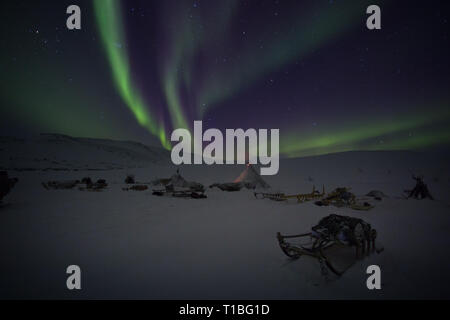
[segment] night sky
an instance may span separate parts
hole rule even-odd
[[[193,127],[193,120],[203,120],[204,128],[280,128],[280,153],[290,157],[354,150],[384,150],[440,148],[450,146],[450,49],[448,36],[450,7],[445,1],[367,1],[363,0],[259,1],[206,0],[124,1],[105,0],[89,1],[30,1],[2,1],[0,25],[1,39],[0,66],[0,135],[19,136],[44,132],[86,137],[129,139],[170,148],[170,134],[174,128]],[[66,27],[66,7],[71,4],[80,5],[82,12],[82,30],[69,31]],[[366,29],[366,7],[377,3],[382,9],[382,31]]]

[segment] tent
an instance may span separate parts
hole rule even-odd
[[[153,185],[160,185],[171,188],[172,189],[176,188],[177,189],[188,189],[199,192],[204,192],[204,186],[201,184],[197,182],[192,181],[188,181],[183,178],[180,173],[178,169],[175,174],[174,174],[168,179],[157,179],[153,181]]]
[[[247,164],[245,170],[232,182],[237,183],[242,183],[244,184],[246,188],[251,189],[261,188],[265,189],[270,188],[270,185],[265,182],[252,164]]]

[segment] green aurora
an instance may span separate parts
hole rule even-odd
[[[315,2],[306,8],[305,12],[293,12],[281,21],[278,29],[286,31],[275,36],[270,25],[261,27],[258,34],[248,41],[238,42],[235,28],[242,6],[240,1],[219,2],[205,11],[194,11],[190,1],[167,2],[159,6],[161,21],[156,22],[160,28],[149,36],[160,33],[164,41],[159,58],[154,56],[159,70],[152,75],[160,85],[161,97],[150,98],[154,92],[149,93],[134,76],[136,72],[131,66],[139,66],[139,61],[132,60],[127,44],[133,38],[127,25],[125,4],[118,0],[102,0],[89,3],[93,10],[90,18],[95,27],[88,31],[100,39],[100,43],[92,42],[89,53],[105,63],[110,76],[105,79],[100,65],[98,74],[90,74],[88,62],[75,62],[75,68],[79,65],[78,81],[68,84],[68,65],[76,60],[76,52],[53,58],[48,54],[32,54],[37,37],[43,39],[34,28],[25,40],[3,50],[0,68],[2,75],[2,112],[8,119],[40,131],[62,133],[81,137],[128,138],[127,126],[142,127],[158,139],[164,148],[171,149],[170,132],[175,128],[191,128],[193,121],[207,118],[224,108],[250,90],[264,83],[272,74],[299,61],[307,61],[319,51],[326,51],[329,45],[340,41],[364,24],[364,16],[360,13],[370,1],[363,1],[357,5],[348,1],[336,6]],[[435,96],[437,102],[426,102],[426,98],[419,104],[406,107],[416,96],[416,92],[407,92],[411,96],[395,97],[390,103],[388,94],[386,99],[392,108],[401,107],[392,116],[384,117],[375,110],[361,105],[363,112],[338,119],[323,118],[320,126],[312,130],[301,121],[302,106],[299,102],[299,113],[282,122],[276,122],[280,127],[280,153],[288,158],[355,150],[407,150],[450,145],[450,99],[437,89],[426,96]],[[134,124],[123,123],[120,114],[115,114],[109,103],[115,103],[114,98],[105,97],[105,92],[112,92],[135,120]],[[225,64],[212,64],[213,58],[228,50],[234,57]],[[103,90],[90,90],[96,81]],[[100,122],[97,115],[104,112],[106,120]],[[264,39],[264,51],[259,46],[258,39]],[[5,61],[14,55],[19,63]],[[256,104],[247,106],[250,111],[258,109]],[[336,101],[335,109],[346,102]],[[10,18],[7,22],[17,27],[19,22],[14,24]],[[3,27],[2,37],[9,31]],[[357,102],[347,106],[352,110]],[[76,49],[69,46],[67,51]]]
[[[347,3],[343,15],[341,9],[321,10],[322,14],[298,21],[292,32],[272,41],[263,53],[248,48],[244,49],[239,64],[232,68],[211,71],[214,75],[209,78],[204,87],[197,89],[195,100],[196,110],[200,116],[210,108],[238,93],[265,76],[297,59],[303,58],[347,31],[358,23],[361,7]],[[387,123],[371,121],[362,125],[342,124],[329,132],[315,135],[288,130],[282,131],[281,153],[287,157],[314,155],[358,149],[373,150],[407,149],[424,147],[438,142],[448,142],[449,132],[441,132],[403,138],[389,139],[389,142],[380,144],[376,138],[423,127],[427,123],[436,119],[448,118],[448,112],[431,117],[420,115],[413,117],[406,117],[395,122]],[[222,30],[215,30],[211,33],[203,32],[200,26],[200,17],[189,19],[181,15],[170,16],[177,25],[168,35],[172,39],[169,57],[164,65],[161,76],[164,93],[173,128],[190,128],[180,94],[181,88],[191,91],[196,89],[192,87],[193,78],[191,66],[200,47],[211,42],[216,32],[226,32],[226,27],[230,24],[236,7],[232,3],[227,9],[227,14],[222,15]],[[148,106],[140,97],[138,90],[133,86],[129,68],[128,57],[124,49],[118,48],[113,44],[126,42],[120,14],[120,5],[116,0],[94,1],[96,17],[106,53],[111,66],[115,85],[119,93],[140,124],[159,137],[164,147],[170,148],[162,123],[156,121]],[[199,108],[200,104],[209,108]]]
[[[422,106],[414,108],[415,112],[405,115],[400,115],[388,122],[376,116],[371,117],[370,121],[363,119],[354,119],[340,123],[339,126],[329,125],[329,133],[310,134],[305,132],[299,132],[295,129],[285,134],[281,142],[280,153],[289,157],[294,157],[316,155],[338,152],[357,150],[403,150],[418,149],[437,145],[450,143],[450,130],[447,124],[450,117],[450,107],[448,102],[432,103],[426,108]],[[430,106],[434,106],[432,114],[423,110],[429,110]],[[434,130],[428,131],[429,126],[433,126]],[[413,130],[415,134],[411,134]]]
[[[147,129],[153,134],[159,137],[161,143],[166,149],[170,149],[170,143],[168,142],[162,122],[158,122],[152,114],[149,108],[143,100],[137,88],[133,86],[130,71],[129,59],[124,49],[116,46],[122,44],[126,41],[124,33],[120,10],[120,5],[117,1],[111,0],[103,0],[101,1],[93,1],[97,21],[99,30],[106,54],[111,67],[115,86],[127,106],[134,115],[139,124]]]

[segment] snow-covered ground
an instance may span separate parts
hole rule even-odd
[[[6,205],[0,208],[0,298],[77,298],[236,299],[445,298],[450,298],[450,173],[447,158],[425,153],[401,152],[352,152],[315,157],[281,160],[279,175],[264,178],[275,190],[289,193],[310,192],[313,185],[330,191],[336,187],[347,186],[357,195],[362,195],[374,189],[381,190],[389,196],[369,211],[355,211],[347,208],[319,207],[311,203],[298,204],[255,199],[252,191],[224,192],[217,189],[207,189],[207,199],[185,199],[153,196],[150,190],[141,192],[123,191],[125,175],[134,174],[139,182],[146,182],[158,177],[169,177],[177,170],[166,161],[136,156],[137,152],[128,157],[123,156],[133,143],[111,143],[109,151],[104,150],[105,140],[90,148],[76,142],[70,145],[72,154],[47,150],[38,143],[39,156],[28,150],[20,156],[1,147],[2,168],[35,168],[40,170],[28,171],[8,170],[10,176],[19,177],[19,183],[5,199]],[[277,231],[288,234],[305,232],[330,212],[363,218],[375,227],[385,251],[357,262],[340,278],[327,282],[321,274],[318,262],[305,256],[293,262],[280,251],[275,235]],[[244,170],[244,166],[192,166],[181,166],[180,171],[184,178],[208,185],[214,182],[231,182]],[[85,192],[77,190],[46,190],[41,185],[41,181],[79,179],[85,176],[106,179],[110,186],[102,192]],[[415,186],[410,173],[423,174],[430,190],[437,200],[405,200],[401,196],[403,190]],[[372,264],[380,265],[382,273],[382,291],[369,291],[366,287],[366,267]],[[72,264],[80,265],[82,272],[82,291],[66,290],[66,267]],[[48,163],[42,164],[50,153],[60,170],[50,170]],[[102,170],[84,170],[89,169],[108,169],[108,165],[118,169]],[[61,160],[66,160],[67,171],[59,171],[66,166]],[[8,140],[8,148],[15,144]],[[108,164],[100,168],[100,162]]]

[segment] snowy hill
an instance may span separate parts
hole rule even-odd
[[[6,137],[0,137],[0,169],[9,170],[29,171],[34,170],[101,170],[116,169],[138,167],[143,167],[153,164],[166,164],[170,159],[170,154],[166,150],[156,147],[150,147],[137,142],[127,141],[117,141],[104,139],[76,138],[64,135],[56,134],[42,134],[39,136],[27,139],[23,139]]]

